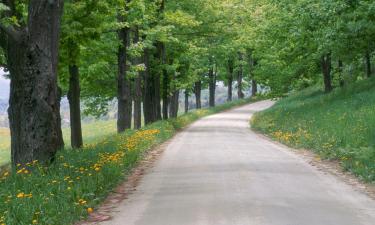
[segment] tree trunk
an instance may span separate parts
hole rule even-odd
[[[367,78],[370,78],[372,75],[372,71],[371,60],[371,56],[369,52],[367,52],[365,56],[366,66],[366,72]]]
[[[144,72],[144,89],[143,104],[144,116],[145,124],[149,124],[155,122],[156,120],[154,101],[154,82],[150,72],[150,54],[149,49],[145,48],[144,51],[144,60],[145,68],[146,68]]]
[[[135,79],[134,98],[134,129],[140,129],[142,125],[142,112],[141,114],[142,108],[142,72],[138,72],[137,76]],[[134,31],[134,43],[137,44],[139,43],[139,30],[137,26]],[[137,64],[140,64],[140,58],[137,57],[134,61],[136,65]]]
[[[339,60],[338,63],[338,67],[339,79],[339,83],[340,87],[344,87],[345,83],[343,76],[343,64],[342,60]]]
[[[80,96],[80,82],[79,69],[77,65],[70,65],[69,68],[69,72],[70,76],[69,85],[68,97],[70,109],[70,117],[71,139],[71,145],[73,149],[81,148],[83,145],[82,133],[81,122]]]
[[[239,69],[237,79],[238,96],[238,99],[242,99],[244,98],[244,94],[242,90],[243,71],[242,60],[243,62],[243,57],[242,53],[238,53],[239,55],[240,66]]]
[[[169,76],[165,67],[165,47],[163,43],[163,47],[162,59],[163,57],[162,63],[164,64],[163,67],[163,92],[162,96],[163,102],[163,119],[166,120],[168,119],[169,98],[169,93],[170,85]]]
[[[324,83],[324,91],[327,93],[331,92],[333,88],[332,86],[331,75],[331,54],[327,54],[323,56],[322,55],[321,62],[322,71]]]
[[[252,96],[256,96],[258,91],[257,82],[255,78],[254,77],[254,68],[256,65],[256,61],[254,60],[252,50],[248,50],[248,59],[249,71],[250,77],[252,81],[252,86],[251,84],[252,91],[251,89]]]
[[[117,129],[119,133],[131,128],[132,108],[131,90],[130,84],[130,80],[127,76],[127,72],[128,68],[127,63],[128,58],[127,57],[127,50],[129,46],[130,40],[130,28],[123,28],[119,30],[118,35],[121,44],[118,50],[118,94],[117,92],[118,107]],[[125,22],[124,16],[119,16],[119,22]]]
[[[194,91],[196,99],[196,109],[200,109],[202,108],[201,101],[201,89],[202,83],[199,79],[199,81],[195,82],[194,89]]]
[[[210,107],[214,107],[215,105],[215,99],[216,83],[216,79],[213,66],[212,66],[209,71],[209,105]]]
[[[58,149],[62,148],[63,144],[61,128],[60,105],[60,96],[57,81],[58,48],[60,29],[60,23],[63,6],[62,0],[52,2],[45,0],[29,1],[28,13],[29,17],[27,27],[22,27],[7,33],[7,44],[1,45],[5,47],[7,59],[7,65],[11,75],[10,96],[8,113],[9,117],[11,136],[11,156],[13,165],[20,164],[25,164],[37,160],[41,163],[45,164],[52,161]]]
[[[171,97],[170,112],[170,117],[173,118],[177,118],[178,114],[179,106],[179,90],[176,90]]]
[[[256,96],[258,91],[257,82],[254,78],[252,81],[252,96]]]
[[[161,95],[160,91],[161,87],[160,82],[161,84],[160,77],[160,73],[158,72],[156,72],[153,77],[154,77],[154,103],[155,109],[154,107],[155,112],[156,120],[160,120],[162,119],[161,110],[162,112],[161,101]],[[159,65],[165,64],[164,63],[164,44],[161,42],[157,42],[156,45],[157,53],[156,57],[158,60]]]
[[[185,93],[185,113],[188,113],[189,109],[189,91],[186,89],[184,93]]]
[[[168,119],[168,115],[169,99],[169,83],[168,74],[164,73],[163,76],[163,109],[163,119],[166,120]]]
[[[228,87],[227,100],[228,102],[232,101],[233,85],[233,76],[234,68],[234,64],[233,60],[228,60],[228,76],[227,74]]]

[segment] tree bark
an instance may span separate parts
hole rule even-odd
[[[162,115],[161,110],[162,112],[161,101],[161,92],[160,94],[161,85],[160,76],[161,78],[160,71],[158,71],[153,75],[154,81],[154,104],[155,108],[154,109],[154,113],[157,121],[162,119]],[[156,45],[157,52],[156,57],[158,60],[159,65],[163,64],[164,59],[163,58],[163,53],[164,45],[162,42],[158,42],[154,45]]]
[[[134,128],[136,129],[140,129],[142,125],[142,112],[141,114],[142,108],[142,72],[138,72],[136,79],[135,77],[134,99]],[[137,44],[139,43],[139,30],[137,26],[134,30],[134,43]],[[135,60],[135,64],[140,64],[140,58],[137,57]]]
[[[128,67],[127,64],[128,57],[127,56],[127,50],[129,46],[130,42],[130,29],[126,27],[119,30],[118,33],[118,37],[121,43],[118,49],[118,91],[117,95],[118,103],[118,112],[117,125],[117,129],[119,133],[123,132],[127,129],[131,129],[132,107],[132,102],[130,84],[130,80],[127,76]],[[125,22],[125,18],[123,16],[119,16],[119,22]]]
[[[77,65],[70,65],[69,68],[70,79],[69,80],[69,86],[68,97],[70,109],[70,117],[71,139],[71,145],[73,149],[81,148],[83,145],[82,131],[81,122],[80,96],[80,86],[79,69]]]
[[[256,96],[258,91],[258,89],[257,85],[258,85],[256,80],[254,78],[252,81],[252,96]]]
[[[201,101],[201,93],[202,81],[198,80],[200,81],[195,82],[194,89],[195,96],[196,100],[196,109],[200,109],[202,108]]]
[[[327,93],[331,92],[333,88],[332,86],[331,69],[331,54],[325,54],[327,55],[323,55],[321,59],[321,65],[323,77],[324,85],[324,91]]]
[[[163,104],[163,119],[166,120],[168,119],[169,98],[170,85],[169,76],[165,67],[166,62],[166,58],[165,54],[166,54],[165,50],[165,46],[162,42],[161,44],[161,63],[163,67],[163,90],[162,94]]]
[[[252,91],[251,89],[252,96],[256,96],[258,91],[257,82],[255,78],[254,77],[254,68],[256,65],[256,60],[254,60],[252,50],[248,50],[248,59],[249,71],[250,77],[252,81],[252,86],[251,84]]]
[[[60,96],[57,81],[58,47],[60,31],[60,23],[63,6],[63,0],[57,0],[52,2],[47,0],[30,0],[28,10],[28,20],[27,25],[13,30],[14,34],[7,31],[7,43],[6,48],[7,66],[10,72],[11,81],[9,107],[8,111],[10,124],[11,138],[11,156],[13,165],[19,164],[25,164],[37,160],[41,163],[46,164],[52,161],[58,149],[62,148],[63,144],[61,128],[60,105]]]
[[[184,93],[185,93],[185,102],[184,100],[185,104],[185,113],[188,113],[189,109],[189,91],[186,89]]]
[[[227,100],[228,102],[232,101],[233,85],[233,76],[234,68],[234,64],[233,60],[228,60],[228,76],[227,74],[228,87]]]
[[[178,114],[179,106],[179,90],[175,90],[177,91],[174,91],[172,96],[171,96],[170,113],[170,117],[173,118],[177,118]]]
[[[366,74],[367,78],[370,78],[372,75],[372,71],[371,60],[371,56],[369,52],[366,52],[365,58],[366,64]]]
[[[237,78],[238,98],[238,99],[242,99],[244,98],[244,94],[242,90],[243,71],[242,60],[243,62],[243,57],[242,53],[237,53],[239,54],[239,58],[240,64]]]
[[[215,75],[213,66],[212,66],[209,71],[209,105],[210,107],[214,107],[215,105],[215,99],[216,83],[216,77]]]
[[[150,72],[150,54],[149,49],[145,48],[144,51],[144,63],[146,68],[144,72],[144,87],[143,106],[144,114],[145,124],[149,124],[155,122],[156,120],[154,101],[154,82]]]

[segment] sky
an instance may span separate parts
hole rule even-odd
[[[3,70],[2,69],[1,67],[0,69],[0,99],[5,99],[6,101],[9,97],[9,87],[10,83],[8,79],[5,79],[3,75],[5,74]]]

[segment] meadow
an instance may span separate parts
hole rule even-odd
[[[353,84],[341,89],[337,89],[329,94],[325,94],[317,87],[312,87],[302,91],[291,94],[289,97],[282,99],[273,107],[263,112],[256,114],[251,123],[253,128],[283,143],[296,148],[300,148],[311,149],[325,159],[339,161],[345,170],[350,171],[365,181],[370,182],[375,182],[375,79],[366,79]]]
[[[84,141],[85,144],[91,144],[97,142],[106,137],[115,134],[117,130],[116,125],[116,120],[109,120],[107,121],[96,121],[88,123],[84,123],[82,126],[82,129]],[[0,128],[0,166],[9,163],[10,159],[10,133],[8,128]],[[64,138],[65,146],[70,146],[70,128],[63,128],[63,134]]]
[[[230,108],[248,103],[258,99],[254,98],[250,100],[241,100],[228,103],[212,108],[198,110],[182,115],[175,119],[160,121],[146,126],[139,130],[128,130],[121,134],[107,135],[113,132],[112,125],[106,122],[90,125],[91,131],[86,134],[86,139],[95,141],[78,150],[66,149],[58,152],[56,159],[49,167],[40,164],[36,161],[30,163],[25,166],[17,165],[13,170],[0,172],[0,225],[15,224],[19,225],[38,224],[73,224],[79,220],[85,219],[105,198],[131,171],[150,149],[172,137],[178,130],[201,118]]]

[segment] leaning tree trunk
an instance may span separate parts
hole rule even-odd
[[[184,93],[185,95],[185,102],[184,100],[185,104],[185,113],[188,113],[189,109],[189,91],[186,89]]]
[[[132,108],[132,104],[130,79],[127,76],[127,50],[129,45],[130,39],[130,28],[123,28],[118,31],[118,37],[120,41],[121,45],[119,46],[118,53],[118,86],[117,90],[118,108],[117,129],[119,133],[131,128]],[[119,15],[119,22],[124,22],[124,17]]]
[[[216,83],[216,79],[214,71],[213,66],[212,66],[209,71],[209,105],[210,107],[214,107],[215,105],[215,99]]]
[[[228,60],[228,76],[227,74],[228,87],[227,100],[228,102],[232,101],[233,85],[233,78],[234,64],[233,60]]]
[[[372,74],[371,58],[371,56],[369,52],[367,52],[365,56],[366,66],[366,72],[367,78],[370,78]]]
[[[243,68],[242,63],[243,57],[242,53],[239,53],[239,57],[240,65],[237,78],[238,99],[242,99],[244,98],[244,94],[242,90],[242,85],[243,87],[242,83],[243,77]]]
[[[324,85],[324,91],[327,93],[331,92],[333,88],[332,86],[331,69],[331,54],[327,54],[323,56],[322,55],[321,61],[321,65],[323,77]]]
[[[70,109],[70,116],[71,138],[71,144],[72,148],[81,148],[83,145],[82,133],[81,122],[80,96],[80,86],[79,69],[77,65],[70,65],[69,68],[70,79],[69,80],[69,86],[68,97]]]
[[[195,96],[196,100],[196,109],[200,109],[202,108],[201,101],[201,95],[202,81],[198,80],[200,81],[195,82],[194,89]]]
[[[134,98],[134,128],[136,129],[140,129],[142,125],[142,112],[141,114],[142,108],[142,73],[144,72],[138,72],[138,73],[135,79]],[[134,33],[134,43],[137,44],[139,43],[139,31],[138,27],[136,27]],[[140,58],[136,57],[134,61],[136,65],[141,63],[141,62]]]
[[[60,29],[61,14],[63,7],[63,1],[30,0],[28,10],[28,24],[24,27],[13,28],[9,27],[0,29],[6,34],[7,44],[1,43],[1,46],[7,51],[7,66],[10,72],[11,78],[10,96],[8,113],[9,117],[11,136],[11,156],[13,165],[20,164],[25,164],[37,160],[41,163],[45,164],[52,161],[58,149],[63,147],[60,112],[60,98],[57,81],[58,48]]]

